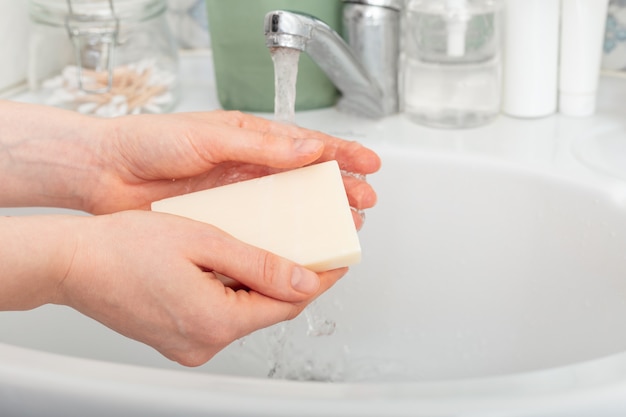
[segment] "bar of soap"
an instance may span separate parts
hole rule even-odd
[[[324,271],[359,263],[361,256],[361,248],[338,165],[335,160],[302,168],[153,202],[151,210],[178,215],[211,224],[247,243],[259,247],[291,260],[316,272]]]

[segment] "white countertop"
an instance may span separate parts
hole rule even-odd
[[[381,120],[370,120],[343,114],[332,108],[296,113],[296,122],[301,126],[319,130],[347,139],[360,141],[378,151],[391,151],[401,148],[403,152],[428,152],[493,162],[502,162],[558,175],[565,175],[593,183],[626,188],[626,100],[626,78],[603,76],[600,81],[596,114],[592,117],[576,118],[558,115],[535,119],[519,119],[501,115],[489,125],[472,129],[450,130],[433,129],[417,125],[401,114],[388,117]],[[181,72],[182,98],[174,112],[214,110],[220,108],[216,93],[211,54],[206,50],[181,55]],[[597,139],[611,145],[613,151],[609,154],[594,154]],[[33,95],[27,92],[12,97],[18,101],[33,101]],[[260,114],[271,119],[272,114]]]

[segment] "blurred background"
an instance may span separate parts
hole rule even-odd
[[[0,97],[9,97],[24,88],[26,79],[26,69],[28,57],[27,44],[29,25],[29,19],[27,11],[27,1],[0,0],[0,39],[9,40],[12,42],[4,42],[0,40],[0,51],[4,57],[0,66]],[[168,8],[166,13],[167,19],[176,42],[183,53],[211,49],[209,25],[207,15],[206,0],[167,0]],[[603,47],[602,67],[603,71],[626,76],[626,0],[611,0],[609,4],[606,26],[605,40]]]

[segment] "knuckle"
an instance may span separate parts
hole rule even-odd
[[[279,273],[280,269],[280,263],[277,257],[268,252],[262,252],[259,256],[259,269],[262,275],[262,281],[263,285],[269,288],[274,287],[276,283],[276,278]]]
[[[278,140],[277,138],[272,132],[268,131],[263,131],[265,132],[261,132],[261,143],[264,149],[274,149],[276,144],[278,144]]]
[[[244,113],[240,111],[236,110],[220,110],[222,111],[222,115],[226,118],[231,121],[232,124],[239,127],[245,127],[245,121],[246,117]]]

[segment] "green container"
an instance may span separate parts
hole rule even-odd
[[[341,0],[206,0],[212,46],[218,96],[223,109],[259,112],[274,112],[274,69],[269,49],[265,46],[264,25],[264,16],[269,11],[282,9],[310,14],[325,22],[339,33],[341,29]],[[338,92],[332,83],[307,54],[303,53],[300,58],[296,94],[296,110],[306,110],[334,106],[338,97]]]

